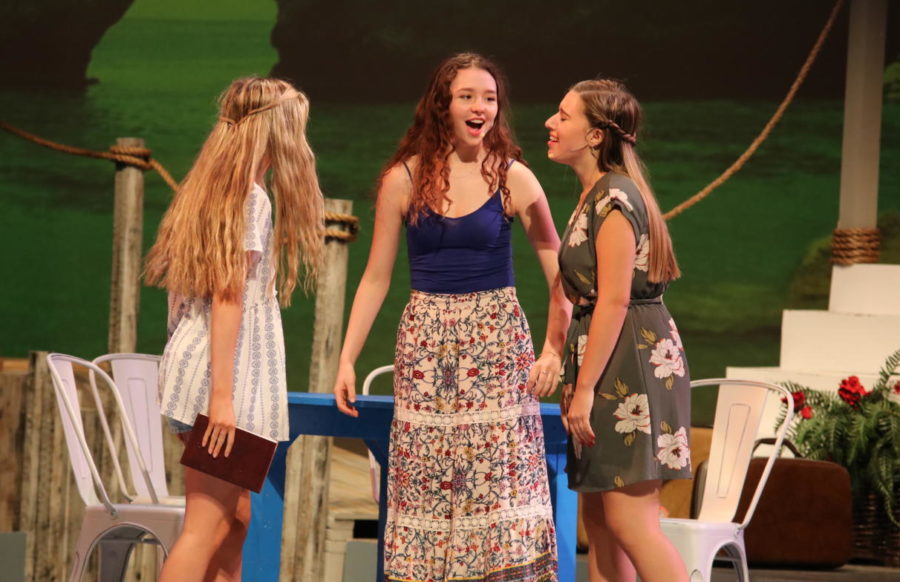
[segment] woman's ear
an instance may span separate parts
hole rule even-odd
[[[594,128],[589,132],[588,139],[589,146],[593,148],[597,148],[602,143],[603,137],[603,133],[600,129]]]

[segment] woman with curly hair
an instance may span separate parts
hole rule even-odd
[[[355,363],[388,289],[403,226],[406,230],[412,291],[398,328],[394,367],[395,406],[388,469],[388,515],[384,543],[385,581],[556,581],[556,548],[538,397],[552,392],[557,384],[563,338],[569,311],[559,284],[556,257],[559,242],[544,193],[515,146],[506,118],[508,108],[504,81],[496,65],[477,54],[459,54],[444,61],[434,73],[416,109],[415,118],[381,175],[371,252],[352,307],[335,387],[338,408],[354,417]],[[547,334],[541,354],[535,362],[529,329],[515,292],[510,241],[511,227],[518,216],[542,266],[551,297]]]

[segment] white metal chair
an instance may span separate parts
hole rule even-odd
[[[368,452],[370,467],[370,478],[373,498],[376,503],[379,503],[380,493],[380,466],[376,461],[371,451]],[[368,374],[364,380],[361,391],[363,395],[368,395],[370,391],[371,385],[377,376],[387,373],[393,373],[394,365],[386,365],[374,369]]]
[[[713,562],[717,559],[730,561],[735,567],[740,582],[749,582],[749,572],[744,541],[744,530],[749,524],[780,449],[793,414],[793,400],[787,388],[765,382],[717,378],[691,382],[691,387],[719,385],[710,454],[700,512],[697,519],[661,518],[662,530],[676,547],[685,563],[691,582],[710,582]],[[739,524],[733,521],[736,513],[766,400],[770,393],[786,398],[788,410],[786,419],[777,432],[775,442],[743,520]]]
[[[103,370],[91,362],[77,357],[54,353],[46,356],[61,417],[72,469],[78,490],[85,504],[81,528],[76,544],[70,582],[80,581],[86,568],[87,560],[94,548],[99,548],[101,582],[119,581],[123,578],[130,553],[135,544],[157,541],[166,555],[181,531],[185,508],[159,504],[156,491],[140,455],[136,456],[141,477],[152,503],[113,503],[102,480],[86,440],[74,373],[73,364],[83,366],[106,384],[119,410],[124,436],[131,447],[138,451],[136,439],[113,381]],[[91,381],[91,391],[113,460],[119,456],[111,438],[96,381]],[[121,471],[116,460],[117,476],[122,481]]]
[[[93,363],[97,365],[108,363],[125,411],[135,433],[138,447],[134,449],[130,441],[126,441],[126,449],[136,494],[131,501],[143,504],[153,499],[144,482],[139,467],[139,459],[143,460],[160,503],[185,506],[184,496],[170,496],[167,488],[161,415],[157,400],[157,384],[160,356],[135,353],[113,353],[94,358]],[[95,381],[93,372],[90,381]]]

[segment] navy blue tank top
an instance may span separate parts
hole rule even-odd
[[[506,287],[515,285],[512,264],[511,233],[512,218],[507,216],[504,210],[499,190],[475,211],[460,217],[449,218],[428,209],[420,216],[416,224],[406,222],[407,245],[411,276],[411,289],[433,293],[454,294],[474,292]]]

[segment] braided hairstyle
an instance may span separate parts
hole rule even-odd
[[[650,244],[648,280],[652,282],[666,282],[678,278],[681,274],[674,253],[670,236],[658,204],[646,176],[646,171],[635,149],[641,116],[641,108],[634,96],[619,82],[605,79],[581,81],[570,88],[582,98],[585,114],[592,128],[600,130],[603,135],[601,142],[594,149],[597,159],[598,169],[604,172],[614,172],[626,175],[632,179],[640,191],[648,215]]]

